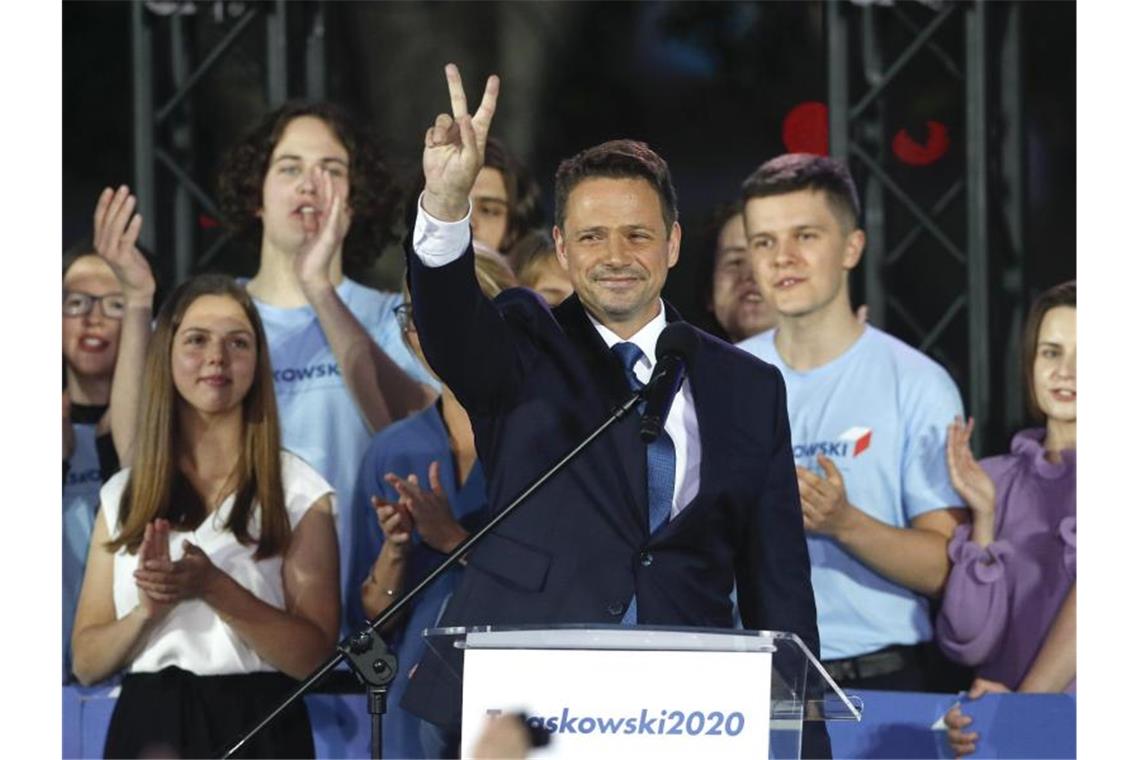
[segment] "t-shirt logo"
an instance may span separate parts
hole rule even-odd
[[[338,365],[334,362],[323,362],[304,367],[276,369],[273,373],[275,383],[282,384],[289,384],[314,379],[332,378],[341,376]]]
[[[850,448],[852,458],[856,457],[865,451],[870,448],[872,432],[870,428],[856,426],[849,429],[839,436],[839,440],[848,443]]]
[[[813,466],[816,454],[821,454],[831,459],[856,458],[870,448],[872,433],[872,429],[868,427],[856,426],[850,428],[833,440],[823,441],[805,444],[798,444],[793,446],[793,455],[797,462],[805,462],[807,467]]]

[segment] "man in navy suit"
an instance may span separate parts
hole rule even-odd
[[[816,616],[790,440],[783,382],[778,370],[704,333],[698,333],[698,350],[663,426],[671,452],[654,460],[638,437],[639,417],[633,413],[607,431],[471,553],[467,570],[440,623],[446,625],[601,623],[733,627],[733,584],[745,628],[794,631],[818,658]],[[676,197],[666,163],[644,143],[621,139],[591,148],[561,164],[557,175],[554,238],[559,259],[576,292],[552,311],[530,291],[509,290],[491,302],[482,295],[474,275],[468,195],[480,166],[500,83],[491,76],[477,113],[470,116],[458,70],[449,64],[446,70],[453,114],[440,114],[425,136],[423,164],[425,179],[408,255],[414,321],[427,359],[471,416],[479,455],[487,473],[490,508],[497,512],[598,425],[629,393],[634,380],[645,383],[654,367],[656,338],[679,315],[659,297],[668,271],[677,261],[681,242]],[[403,706],[436,724],[455,727],[459,718],[459,692],[441,661],[430,655],[415,670]],[[826,736],[806,740],[804,749],[826,754]]]

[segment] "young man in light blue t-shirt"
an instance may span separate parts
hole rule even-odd
[[[945,426],[963,411],[958,390],[946,371],[923,354],[857,318],[849,299],[848,272],[858,264],[866,239],[858,226],[858,198],[846,167],[832,159],[804,154],[781,156],[762,165],[743,185],[748,246],[763,296],[777,310],[777,327],[741,342],[740,347],[780,368],[786,384],[794,454],[812,568],[824,664],[842,687],[923,690],[929,686],[919,645],[933,638],[927,598],[939,594],[948,574],[947,542],[955,526],[967,517],[946,473]]]
[[[264,323],[272,361],[283,445],[313,465],[336,488],[342,603],[360,590],[348,577],[348,560],[359,516],[351,514],[352,492],[362,460],[374,432],[427,406],[436,395],[435,383],[404,345],[394,310],[404,301],[400,294],[374,291],[345,276],[345,259],[375,255],[384,243],[394,214],[393,182],[368,134],[335,105],[290,103],[267,115],[228,155],[220,174],[220,202],[228,220],[259,243],[259,271],[245,284]]]

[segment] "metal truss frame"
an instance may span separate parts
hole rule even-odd
[[[865,173],[861,190],[868,241],[863,260],[863,285],[872,323],[889,330],[896,324],[919,336],[918,348],[947,365],[960,364],[968,368],[967,410],[976,420],[975,450],[991,450],[997,439],[1021,420],[1022,391],[1017,361],[1021,321],[1024,310],[1023,191],[1020,3],[1003,4],[1004,24],[996,70],[989,37],[993,6],[981,0],[956,0],[881,4],[826,0],[830,153]],[[921,55],[937,59],[940,70],[960,92],[964,117],[965,160],[959,171],[933,203],[925,203],[909,194],[893,176],[888,159],[888,134],[884,116],[887,102],[898,95],[890,86]],[[916,250],[927,256],[948,256],[961,267],[960,290],[932,324],[923,324],[913,314],[916,298],[928,302],[932,292],[907,292],[889,287],[891,267]],[[953,356],[946,339],[965,313],[968,357]],[[962,39],[960,61],[937,42],[956,27]],[[911,221],[910,229],[896,240],[888,240],[887,220],[897,216]],[[887,51],[883,41],[887,24],[895,24],[894,39],[910,39],[899,51]],[[964,226],[944,220],[944,211],[956,204],[964,204]],[[1007,242],[994,256],[992,234],[997,222],[1003,224]],[[997,334],[994,317],[999,309],[1011,324],[1008,333]],[[858,58],[851,52],[853,32],[861,34]],[[999,288],[992,274],[1004,266]],[[994,198],[1001,204],[1001,216],[992,212]],[[993,148],[1000,150],[1000,162],[990,161]],[[999,131],[1001,146],[991,145]],[[1001,290],[1001,304],[993,303]]]
[[[293,96],[323,98],[326,84],[325,15],[321,3],[264,0],[256,3],[213,0],[206,2],[166,2],[134,0],[131,11],[133,110],[133,189],[138,199],[138,211],[150,222],[143,227],[140,243],[155,251],[159,224],[172,224],[173,233],[174,280],[181,281],[210,262],[229,240],[228,234],[220,237],[199,256],[197,252],[195,209],[220,219],[220,212],[210,192],[194,174],[190,161],[194,145],[194,113],[196,85],[228,53],[249,40],[259,22],[265,36],[265,95],[271,109]],[[303,92],[290,92],[288,63],[289,35],[292,17],[304,19],[308,25],[304,31],[305,65]],[[222,37],[209,50],[195,51],[186,27],[190,16],[212,12],[216,22],[228,26]],[[155,34],[163,26],[170,39],[168,69],[159,72],[160,59],[155,50]],[[173,194],[166,198],[158,179],[159,166],[173,178]],[[157,93],[160,81],[174,84],[171,92]],[[169,210],[174,219],[159,218]]]

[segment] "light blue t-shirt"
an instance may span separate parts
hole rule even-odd
[[[342,508],[337,509],[342,611],[342,622],[350,589],[348,559],[353,542],[354,518],[346,503],[351,497],[360,464],[372,436],[342,377],[334,355],[312,307],[280,308],[255,300],[268,339],[284,447],[308,462],[334,487]],[[412,378],[436,388],[439,384],[406,348],[393,309],[402,303],[401,294],[377,291],[345,278],[337,288],[339,296],[381,349]]]
[[[787,367],[774,347],[775,329],[746,339],[738,346],[779,368],[785,380],[795,464],[823,475],[815,455],[820,452],[831,459],[843,477],[849,502],[876,519],[893,526],[906,527],[918,514],[962,503],[950,483],[945,456],[946,428],[963,409],[957,386],[941,366],[903,342],[869,325],[846,353],[822,367],[799,373]],[[927,601],[922,596],[888,580],[861,563],[831,538],[809,533],[808,541],[823,660],[862,655],[894,644],[913,644],[933,638]]]
[[[63,683],[72,682],[70,642],[79,595],[82,585],[87,554],[99,505],[99,492],[102,485],[102,477],[96,442],[96,425],[72,423],[75,439],[75,448],[68,462],[68,472],[63,482],[62,505],[62,622],[63,648]]]

